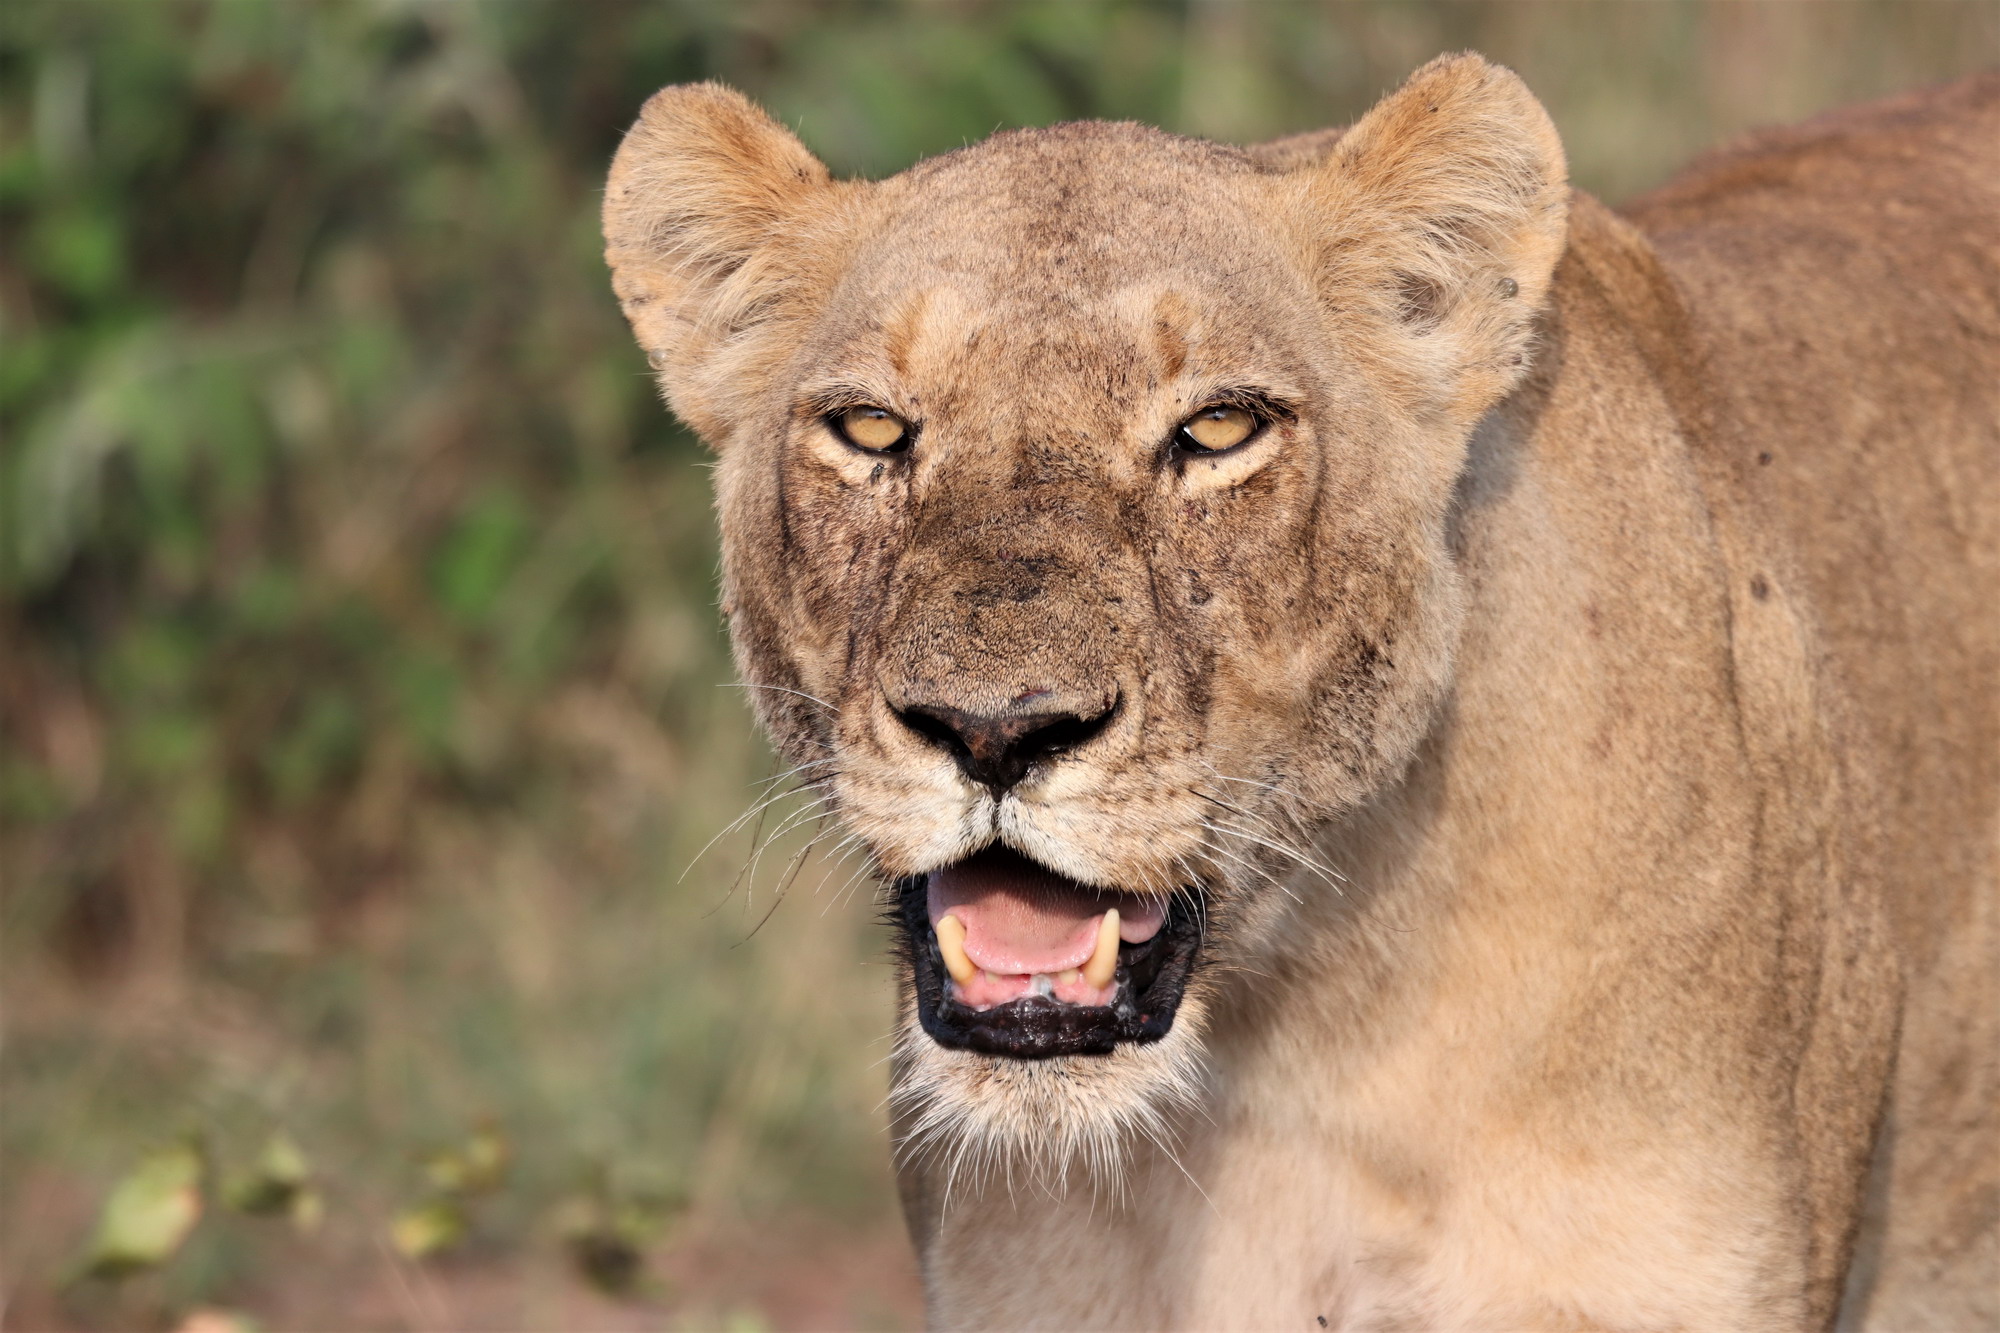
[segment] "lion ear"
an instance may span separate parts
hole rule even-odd
[[[603,209],[603,228],[614,291],[674,410],[706,439],[719,445],[738,415],[741,400],[774,348],[766,334],[814,283],[816,265],[828,261],[824,232],[831,198],[845,190],[798,140],[742,95],[718,83],[667,86],[650,98],[621,144],[610,169]]]
[[[1305,190],[1319,295],[1329,311],[1372,315],[1391,335],[1386,349],[1419,397],[1467,425],[1514,386],[1525,372],[1534,326],[1565,243],[1568,201],[1565,159],[1559,137],[1545,110],[1516,75],[1475,55],[1439,57],[1420,69],[1340,137],[1323,159],[1293,172]]]

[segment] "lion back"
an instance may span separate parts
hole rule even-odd
[[[1855,748],[1876,796],[1884,887],[1899,933],[1908,988],[1884,1182],[1872,1208],[1886,1235],[1864,1236],[1859,1258],[1878,1275],[1864,1318],[1870,1328],[1993,1327],[2000,1323],[2000,1153],[2000,996],[2000,542],[2000,72],[1757,135],[1719,151],[1626,211],[1650,237],[1685,300],[1713,411],[1712,447],[1759,518],[1791,552],[1837,680],[1857,716]]]

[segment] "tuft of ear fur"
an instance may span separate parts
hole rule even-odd
[[[1414,407],[1429,407],[1466,428],[1524,376],[1535,324],[1565,244],[1568,200],[1565,157],[1551,119],[1517,75],[1474,54],[1434,58],[1342,135],[1324,157],[1292,172],[1303,192],[1316,286],[1324,307],[1342,316],[1363,315],[1389,332],[1387,370],[1410,383]]]
[[[832,181],[828,171],[796,138],[735,90],[710,82],[666,87],[649,99],[613,159],[603,205],[603,228],[614,291],[674,410],[714,446],[740,421],[745,396],[779,345],[770,327],[797,313],[833,264],[842,202],[856,187]]]

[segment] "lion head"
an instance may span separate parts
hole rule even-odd
[[[726,614],[740,667],[775,743],[863,843],[890,896],[907,947],[895,1097],[909,1141],[997,1159],[1032,1143],[1034,1161],[1105,1160],[1200,1089],[1206,1019],[1227,987],[1260,985],[1257,967],[1300,897],[1340,892],[1311,849],[1313,831],[1397,779],[1447,700],[1463,590],[1449,539],[1455,494],[1478,420],[1522,378],[1566,226],[1565,170],[1554,128],[1518,78],[1471,56],[1431,63],[1336,141],[1245,151],[1126,124],[1080,123],[1000,134],[878,182],[838,181],[792,136],[736,93],[714,84],[671,87],[651,98],[615,159],[604,209],[616,292],[673,408],[716,450]]]

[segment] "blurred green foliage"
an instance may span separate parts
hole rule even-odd
[[[685,1198],[684,1239],[781,1218],[810,1237],[827,1216],[893,1230],[872,1042],[887,1026],[886,976],[848,868],[751,939],[789,850],[731,894],[748,847],[739,836],[674,878],[748,802],[767,760],[747,728],[713,610],[714,549],[701,451],[664,413],[608,295],[595,223],[603,166],[644,97],[664,82],[719,76],[762,99],[840,172],[883,173],[1006,126],[1103,115],[1240,140],[1344,121],[1437,51],[1474,46],[1521,69],[1556,115],[1581,185],[1623,196],[1727,132],[1968,70],[2000,50],[2000,10],[1988,3],[1266,2],[789,3],[650,0],[15,0],[0,8],[0,954],[10,1034],[0,1057],[0,1284],[30,1321],[127,1326],[216,1300],[296,1323],[338,1308],[346,1325],[574,1323],[556,1288],[526,1278],[474,1309],[419,1290],[413,1314],[378,1252],[393,1218],[466,1193],[410,1180],[411,1153],[491,1113],[511,1133],[517,1168],[479,1204],[479,1230],[500,1255],[527,1253],[550,1228],[592,1285],[630,1295],[660,1227],[650,1197]],[[51,1285],[114,1183],[180,1125],[199,1125],[234,1172],[240,1209],[326,1213],[317,1234],[206,1222],[152,1287],[62,1305]],[[880,1307],[766,1304],[805,1321],[907,1319],[908,1277]],[[743,1311],[717,1268],[687,1308]]]
[[[116,1279],[163,1263],[177,1251],[204,1211],[201,1184],[205,1166],[198,1144],[185,1142],[148,1153],[109,1195],[90,1244],[72,1280],[95,1278]]]

